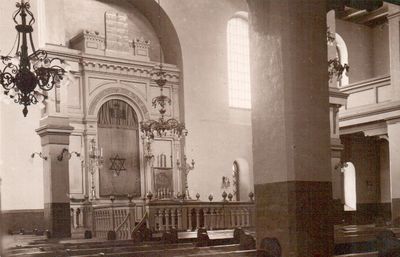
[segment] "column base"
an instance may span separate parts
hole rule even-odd
[[[44,208],[44,214],[46,227],[50,232],[50,236],[53,238],[71,238],[71,212],[69,203],[45,203]]]
[[[255,184],[256,206],[256,223],[257,243],[258,249],[262,250],[261,242],[265,237],[277,238],[282,249],[282,256],[292,257],[297,256],[332,256],[333,250],[333,226],[331,217],[332,213],[332,182],[290,181],[284,182],[261,184]]]
[[[398,227],[400,227],[400,198],[392,198],[391,206],[392,222],[393,226]]]

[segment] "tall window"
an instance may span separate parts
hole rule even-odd
[[[344,40],[343,39],[340,35],[336,33],[335,37],[336,43],[337,56],[336,56],[339,60],[341,65],[349,64],[348,63],[348,54],[347,47]],[[338,87],[345,86],[349,84],[349,78],[346,72],[344,71],[340,80],[337,81]]]
[[[249,31],[248,26],[247,13],[240,12],[228,21],[227,32],[228,58],[228,72],[229,94],[229,106],[232,107],[251,109],[250,81],[250,72],[249,49]]]
[[[347,162],[345,167],[343,168],[344,184],[344,198],[345,202],[344,209],[346,211],[355,211],[356,209],[357,202],[356,189],[356,171],[354,166],[351,162]]]

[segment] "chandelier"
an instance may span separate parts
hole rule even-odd
[[[50,58],[45,50],[35,50],[32,37],[33,27],[31,26],[35,23],[35,19],[30,9],[30,3],[22,0],[16,4],[17,10],[13,15],[13,19],[16,24],[17,35],[15,43],[17,43],[15,56],[9,55],[13,50],[6,56],[0,56],[1,63],[0,66],[0,83],[4,89],[4,94],[9,96],[14,102],[24,106],[22,111],[25,118],[28,112],[27,107],[32,104],[36,104],[42,101],[48,97],[37,90],[49,91],[62,80],[65,70],[61,67],[65,62],[58,58]],[[28,40],[33,54],[28,55]],[[20,25],[17,21],[18,14],[21,19]]]
[[[184,123],[181,123],[174,118],[165,119],[166,108],[166,104],[171,105],[171,99],[163,94],[163,90],[165,85],[167,81],[165,77],[165,71],[163,71],[162,59],[161,44],[161,36],[159,36],[160,48],[160,61],[159,70],[156,74],[157,78],[155,82],[160,89],[160,95],[152,99],[152,104],[153,108],[159,107],[160,118],[156,120],[151,119],[140,122],[140,129],[143,134],[149,139],[154,139],[155,136],[161,137],[169,135],[174,135],[179,137],[186,136],[188,132],[185,127]],[[159,9],[159,26],[160,30],[159,35],[161,34],[161,8],[160,1],[158,1]]]

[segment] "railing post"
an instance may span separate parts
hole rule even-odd
[[[195,207],[196,217],[196,229],[200,228],[200,209],[196,208]],[[204,216],[204,212],[203,210],[203,214]]]
[[[236,226],[235,217],[235,210],[234,208],[230,208],[230,212],[231,216],[230,214],[231,218],[231,222],[230,223],[231,227],[235,227]]]
[[[166,208],[164,209],[165,213],[165,231],[169,231],[170,229],[170,219],[169,221],[170,215],[170,209]]]
[[[176,208],[172,208],[171,211],[171,227],[176,229],[176,219],[175,221],[176,215]]]
[[[177,212],[178,228],[178,230],[182,230],[182,210],[183,209],[179,208],[178,207]]]
[[[210,228],[212,231],[215,227],[215,219],[214,208],[210,208]]]
[[[128,211],[129,219],[129,234],[131,234],[132,233],[134,228],[135,228],[136,215],[135,210],[136,210],[135,205],[136,207],[135,203],[130,202],[128,205]]]
[[[187,215],[189,223],[189,230],[191,231],[193,229],[192,218],[192,210],[194,209],[190,208],[188,210],[188,215]]]

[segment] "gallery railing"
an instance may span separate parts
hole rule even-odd
[[[152,201],[147,204],[148,222],[148,227],[154,231],[168,231],[174,228],[181,231],[194,230],[200,228],[206,228],[207,230],[220,229],[226,229],[238,227],[251,227],[255,225],[255,207],[253,202],[214,202],[192,201],[160,200],[162,201]]]
[[[106,239],[110,237],[110,231],[114,232],[116,240],[130,239],[135,227],[143,223],[154,232],[168,231],[174,228],[180,231],[191,231],[200,228],[206,228],[207,230],[228,229],[238,227],[246,228],[255,226],[255,208],[254,201],[242,202],[233,201],[207,202],[196,200],[166,199],[156,199],[154,200],[148,200],[142,204],[138,205],[134,203],[110,203],[98,205],[93,205],[89,202],[81,204],[71,204],[71,219],[73,231],[83,231],[87,230],[92,232],[93,237]],[[137,216],[140,211],[140,217]]]

